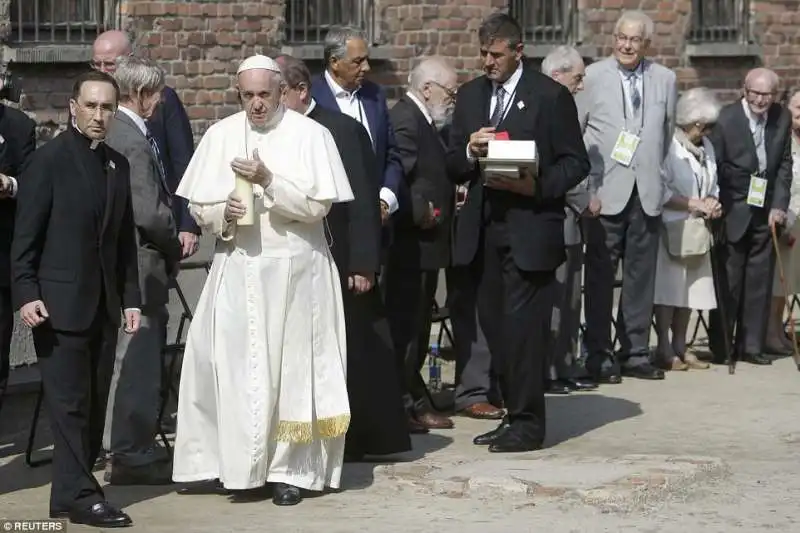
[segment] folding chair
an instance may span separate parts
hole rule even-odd
[[[439,324],[440,329],[437,338],[437,344],[441,347],[443,338],[446,335],[451,347],[454,346],[454,340],[452,332],[450,328],[447,324],[447,320],[449,320],[449,309],[446,307],[440,307],[434,297],[432,304],[433,309],[432,320],[432,324]]]
[[[29,467],[34,468],[46,465],[52,463],[52,456],[43,458],[36,460],[32,458],[34,447],[36,434],[44,397],[43,383],[40,382],[36,402],[33,413],[25,452],[25,464]]]
[[[697,340],[698,335],[700,327],[702,326],[704,330],[707,338],[709,334],[709,327],[707,322],[703,311],[702,310],[697,312],[697,319],[692,335],[690,339],[687,343],[687,346],[692,346]]]
[[[162,374],[161,401],[158,418],[160,422],[159,431],[159,436],[168,452],[171,453],[172,449],[167,438],[163,422],[167,407],[171,398],[177,398],[179,377],[182,358],[185,347],[184,335],[187,326],[193,318],[193,312],[176,277],[171,280],[170,290],[175,291],[182,308],[174,343],[165,345],[162,351],[162,363],[165,370]],[[208,273],[211,265],[211,261],[192,261],[180,263],[180,271],[187,271],[204,269]]]

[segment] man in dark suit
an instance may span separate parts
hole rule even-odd
[[[361,460],[364,455],[386,455],[410,450],[411,445],[407,423],[401,401],[401,384],[391,346],[386,344],[389,334],[380,294],[375,283],[375,277],[380,268],[380,241],[381,227],[379,207],[374,200],[378,192],[378,178],[371,170],[375,168],[375,157],[367,132],[358,122],[342,113],[320,107],[311,97],[311,77],[308,69],[302,61],[287,55],[280,55],[275,58],[280,66],[287,88],[283,101],[288,108],[303,114],[323,125],[332,133],[355,198],[352,202],[333,204],[326,219],[330,231],[331,251],[341,279],[348,345],[347,370],[348,391],[351,413],[350,425],[346,436],[345,457],[351,461]]]
[[[165,86],[162,93],[162,100],[151,117],[147,121],[148,128],[156,142],[163,164],[170,193],[174,193],[190,161],[194,151],[194,140],[188,116],[177,94],[171,87]],[[93,43],[93,55],[92,64],[93,68],[114,75],[118,58],[132,55],[133,51],[131,43],[126,33],[118,30],[109,30],[99,35]],[[182,258],[191,256],[198,250],[200,229],[188,211],[188,202],[183,198],[175,197],[173,208],[179,231],[179,238],[183,249]]]
[[[448,180],[446,164],[446,147],[438,132],[451,117],[458,85],[457,75],[454,69],[441,59],[429,58],[418,64],[410,74],[408,91],[389,112],[405,177],[399,189],[399,208],[394,218],[394,236],[390,247],[384,275],[386,305],[395,351],[403,360],[406,408],[424,426],[430,429],[448,429],[454,427],[451,419],[435,411],[429,400],[426,386],[420,374],[427,354],[432,320],[432,303],[435,296],[440,269],[450,264],[451,226],[455,208],[454,185]]]
[[[165,74],[153,61],[132,56],[120,57],[114,75],[121,92],[119,107],[106,139],[107,146],[127,157],[130,168],[131,198],[136,228],[139,268],[139,286],[142,298],[141,329],[134,335],[121,334],[118,339],[105,428],[104,446],[112,456],[105,475],[105,481],[117,485],[150,485],[171,483],[172,467],[168,452],[156,444],[159,425],[158,415],[161,399],[162,367],[162,350],[166,340],[168,313],[169,287],[182,255],[182,247],[179,241],[163,164],[145,122],[160,100]]]
[[[364,78],[370,69],[367,39],[363,31],[356,28],[331,28],[326,35],[324,51],[325,73],[312,83],[312,95],[317,105],[346,114],[359,121],[368,131],[377,159],[377,174],[380,178],[381,189],[379,195],[382,221],[385,225],[389,218],[398,208],[398,191],[403,173],[397,151],[384,90],[378,85]]]
[[[791,117],[787,110],[775,102],[779,81],[778,75],[769,69],[758,68],[749,72],[745,80],[743,98],[727,106],[722,110],[710,137],[714,146],[718,169],[719,197],[725,213],[724,221],[726,242],[720,248],[718,271],[723,274],[727,296],[725,303],[728,337],[736,330],[736,340],[730,344],[738,359],[759,365],[769,365],[773,361],[763,354],[771,293],[771,282],[775,259],[770,228],[784,224],[789,203],[792,174],[791,137]],[[710,347],[718,363],[726,359],[719,313],[713,312],[710,317]]]
[[[14,226],[18,185],[17,179],[28,164],[36,146],[35,131],[35,122],[24,113],[16,109],[0,104],[0,407],[1,407],[9,376],[10,358],[10,350],[14,321],[14,310],[11,297],[10,270],[10,252]]]
[[[582,275],[584,259],[584,240],[581,225],[582,216],[592,216],[589,207],[591,197],[585,179],[581,184],[568,192],[566,198],[564,233],[567,260],[556,270],[556,277],[559,287],[557,304],[554,309],[552,328],[555,343],[552,362],[549,369],[547,391],[552,394],[568,394],[574,391],[597,389],[597,384],[586,377],[577,364],[582,348],[579,337],[582,296]],[[564,45],[555,48],[542,62],[541,72],[562,84],[574,95],[583,90],[583,79],[586,71],[583,60],[577,49]]]
[[[105,501],[104,493],[91,471],[100,449],[118,328],[124,309],[125,332],[132,335],[139,329],[140,305],[135,230],[130,192],[129,167],[126,158],[103,143],[118,103],[119,91],[115,81],[108,74],[91,71],[75,79],[70,106],[72,122],[66,131],[37,151],[19,181],[18,202],[11,253],[12,297],[24,323],[31,328],[54,439],[50,516],[69,517],[72,522],[110,528],[132,524],[129,517]]]
[[[555,288],[555,270],[565,260],[563,228],[566,193],[581,182],[589,172],[589,160],[582,140],[574,99],[565,87],[533,69],[522,67],[522,30],[513,17],[497,12],[480,25],[479,38],[485,75],[463,85],[459,92],[453,119],[448,159],[449,174],[458,182],[471,184],[467,199],[459,215],[453,264],[470,265],[482,329],[501,375],[501,388],[507,414],[497,429],[475,438],[475,444],[489,444],[489,450],[495,452],[514,452],[540,449],[545,437],[544,371],[550,352],[550,327]],[[482,175],[478,159],[487,155],[489,142],[499,132],[506,132],[511,140],[535,140],[538,154],[538,176],[523,168],[517,179]]]

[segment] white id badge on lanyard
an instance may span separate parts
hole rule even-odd
[[[626,167],[629,167],[631,163],[640,142],[640,138],[634,134],[624,130],[620,132],[611,154],[611,159]]]
[[[754,207],[763,208],[765,204],[767,185],[767,180],[752,174],[750,181],[747,199],[747,204]]]

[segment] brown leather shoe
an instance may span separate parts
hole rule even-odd
[[[410,434],[424,434],[429,432],[428,428],[421,424],[419,421],[412,417],[408,417],[408,430]]]
[[[459,411],[458,414],[464,416],[476,419],[491,420],[501,419],[503,417],[504,413],[503,409],[498,408],[489,403],[484,402],[480,402],[471,405],[466,408]]]
[[[433,412],[428,411],[418,414],[416,418],[421,425],[428,429],[451,429],[455,426],[453,422],[449,417]]]

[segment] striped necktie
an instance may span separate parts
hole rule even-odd
[[[171,192],[167,184],[167,179],[166,172],[160,150],[156,141],[152,134],[148,130],[146,137],[151,147],[153,153],[157,162],[159,176],[163,185],[166,190],[171,196]]]

